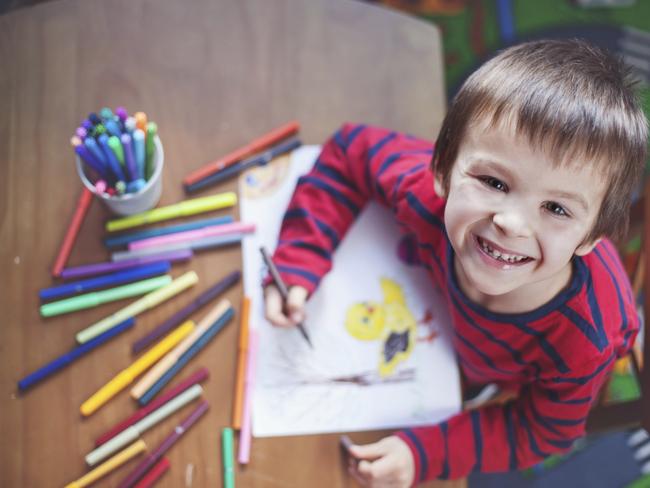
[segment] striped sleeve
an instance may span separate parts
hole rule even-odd
[[[550,455],[567,451],[577,439],[583,436],[588,413],[615,359],[615,354],[611,353],[607,358],[601,357],[597,363],[592,363],[580,371],[565,375],[551,377],[523,387],[518,398],[503,405],[491,405],[474,410],[465,411],[438,425],[404,430],[396,434],[406,442],[411,450],[416,466],[415,483],[433,479],[453,479],[465,477],[472,472],[500,472],[525,469],[538,463]]]
[[[395,208],[406,186],[402,183],[408,174],[427,166],[431,158],[432,143],[383,129],[360,125],[346,124],[327,142],[310,172],[300,178],[282,222],[279,241],[273,258],[286,284],[304,286],[312,294],[322,278],[331,268],[332,254],[370,198],[388,207]]]

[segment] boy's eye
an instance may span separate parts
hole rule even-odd
[[[545,208],[554,215],[561,217],[568,217],[569,215],[567,211],[560,205],[555,202],[546,202],[544,205]]]
[[[480,176],[479,179],[486,185],[496,190],[500,191],[507,192],[508,188],[507,185],[500,180],[494,177],[490,176]]]

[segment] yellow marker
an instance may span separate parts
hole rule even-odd
[[[143,440],[138,440],[103,463],[77,480],[72,482],[65,486],[65,488],[83,488],[93,483],[118,467],[144,451],[148,448]]]
[[[189,271],[176,279],[169,284],[150,293],[141,298],[122,309],[79,332],[75,336],[76,340],[79,344],[83,344],[117,325],[127,319],[135,316],[159,304],[177,294],[192,286],[198,282],[198,275],[193,271]]]
[[[208,312],[205,316],[198,324],[195,330],[189,335],[154,366],[141,378],[131,390],[130,394],[136,400],[140,398],[197,340],[231,307],[231,303],[227,299],[223,299]]]
[[[237,202],[237,196],[233,191],[200,198],[186,200],[179,203],[154,209],[127,217],[109,221],[106,224],[107,231],[111,232],[148,224],[179,217],[188,216],[213,210],[234,206]]]
[[[80,412],[85,416],[90,415],[112,398],[115,395],[131,383],[141,374],[145,371],[168,352],[184,338],[194,330],[196,324],[192,321],[188,321],[182,324],[169,334],[150,350],[137,360],[130,366],[123,370],[81,405]]]

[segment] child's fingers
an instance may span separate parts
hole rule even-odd
[[[281,327],[290,327],[294,325],[289,318],[283,313],[283,299],[278,289],[273,285],[269,285],[264,289],[265,301],[265,316],[272,324]]]
[[[364,486],[369,486],[370,480],[365,478],[358,470],[358,466],[351,466],[349,467],[348,468],[348,473],[357,481],[359,485]]]
[[[353,445],[350,447],[350,451],[356,458],[360,459],[373,460],[378,458],[386,454],[386,448],[383,439],[379,441],[374,443],[363,445]]]
[[[298,286],[292,286],[289,290],[287,301],[287,309],[290,319],[296,324],[303,321],[305,317],[304,308],[308,293],[304,287]]]
[[[373,480],[372,463],[368,461],[364,460],[358,463],[350,472],[355,478],[358,481],[364,486],[369,486]]]
[[[395,460],[388,456],[384,456],[370,463],[367,461],[363,461],[368,464],[368,468],[363,473],[363,474],[371,477],[371,479],[376,479],[389,481],[397,481],[397,466]]]
[[[357,480],[362,480],[362,484],[375,488],[385,487],[398,488],[406,488],[410,486],[407,475],[400,470],[394,459],[391,459],[389,455],[371,462],[366,460],[360,462],[357,468]]]

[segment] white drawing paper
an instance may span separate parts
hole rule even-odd
[[[396,255],[401,235],[390,211],[373,202],[366,207],[334,253],[333,268],[307,303],[305,326],[314,345],[312,350],[297,329],[274,328],[264,317],[261,282],[266,273],[259,249],[263,244],[272,255],[276,245],[281,222],[298,177],[309,171],[320,151],[320,146],[303,146],[288,156],[242,175],[240,182],[240,214],[242,222],[256,222],[256,233],[243,240],[245,293],[251,298],[250,326],[259,332],[259,351],[253,399],[253,434],[258,437],[385,429],[434,424],[458,412],[461,404],[459,374],[449,336],[449,317],[444,300],[432,284],[425,269],[403,263]],[[399,352],[392,355],[391,347]]]

